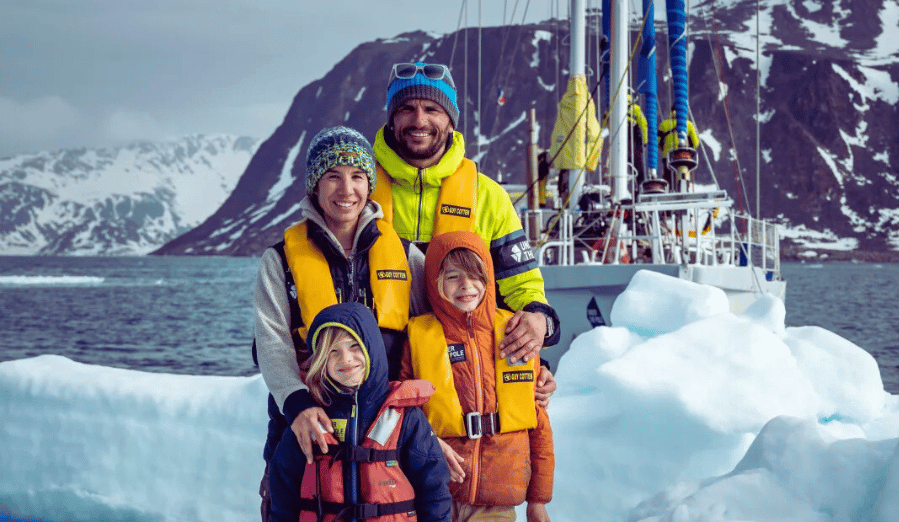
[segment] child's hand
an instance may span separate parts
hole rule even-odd
[[[465,473],[460,464],[465,460],[444,441],[438,437],[438,441],[446,459],[451,473],[451,482],[456,482],[461,483],[465,477]]]
[[[544,504],[540,503],[533,503],[529,502],[526,509],[526,514],[527,522],[551,522]]]
[[[517,311],[508,322],[504,336],[499,345],[500,357],[509,359],[509,365],[519,360],[528,361],[538,355],[544,341],[547,326],[545,316],[539,312]]]
[[[550,371],[546,367],[541,367],[537,380],[535,391],[535,398],[536,404],[544,408],[548,406],[552,393],[557,389],[557,385]]]
[[[327,454],[327,443],[322,435],[325,431],[333,433],[333,428],[330,420],[324,410],[320,407],[311,407],[304,410],[296,417],[291,425],[291,429],[296,436],[300,447],[309,463],[313,460],[312,442],[317,441],[322,452]]]

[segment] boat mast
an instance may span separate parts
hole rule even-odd
[[[762,219],[760,208],[760,192],[761,188],[760,181],[760,116],[760,72],[761,68],[760,55],[760,23],[759,0],[756,0],[756,192],[756,219]]]
[[[628,133],[626,97],[629,85],[628,72],[629,30],[628,26],[629,4],[628,0],[613,0],[611,4],[610,57],[610,78],[609,76],[611,114],[609,123],[610,135],[610,151],[612,183],[612,203],[619,203],[625,196],[627,192],[628,156],[627,151],[627,137]]]
[[[586,68],[586,19],[585,0],[571,0],[570,27],[570,36],[571,42],[570,51],[569,78],[584,77]],[[584,184],[584,169],[572,169],[569,173],[569,193],[572,206],[576,206],[580,200]]]

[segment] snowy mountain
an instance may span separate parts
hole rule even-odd
[[[703,141],[697,179],[702,185],[716,182],[734,198],[738,209],[755,212],[757,186],[762,217],[776,219],[782,226],[786,257],[817,251],[836,257],[857,249],[873,255],[895,252],[899,245],[899,8],[894,0],[760,1],[761,60],[756,60],[756,0],[700,2],[689,10],[690,107]],[[284,228],[297,218],[297,204],[303,196],[303,161],[308,140],[325,125],[351,125],[371,137],[385,122],[385,84],[390,63],[405,61],[430,61],[450,64],[463,106],[458,128],[466,137],[468,156],[476,160],[483,172],[510,182],[524,182],[529,109],[536,109],[541,147],[547,147],[558,103],[567,81],[568,21],[553,20],[529,25],[465,29],[447,36],[413,32],[360,45],[323,77],[299,90],[281,126],[260,146],[231,197],[204,224],[165,245],[158,253],[256,255],[279,239]],[[598,19],[587,21],[589,85],[597,84]],[[659,106],[665,118],[671,102],[669,74],[660,76]],[[657,30],[658,63],[667,63],[667,29],[659,23]],[[760,152],[756,154],[756,70],[760,83]],[[759,185],[755,184],[757,156],[759,160]]]
[[[217,210],[234,188],[259,144],[254,138],[221,136],[191,136],[164,143],[140,143],[108,149],[78,149],[20,155],[0,160],[0,255],[127,255],[146,254],[182,233],[195,227]]]

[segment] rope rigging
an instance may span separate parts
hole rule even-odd
[[[722,46],[716,20],[716,11],[713,1],[712,6],[712,22],[713,28],[709,31],[708,22],[708,11],[704,12],[703,20],[706,26],[706,36],[713,58],[716,74],[721,92],[727,126],[732,150],[733,150],[732,161],[737,192],[737,200],[740,211],[745,211],[744,205],[749,206],[745,184],[741,174],[742,168],[740,164],[738,151],[736,144],[728,101],[729,99],[728,92],[720,87],[725,82],[722,63]],[[715,33],[716,39],[715,46],[711,42],[711,32]]]

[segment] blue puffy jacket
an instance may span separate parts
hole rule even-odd
[[[325,308],[316,317],[309,330],[308,346],[317,331],[327,323],[343,325],[356,332],[362,341],[370,362],[369,376],[355,393],[341,393],[330,389],[331,404],[324,408],[330,419],[347,419],[345,443],[350,444],[361,439],[374,421],[389,392],[387,373],[387,357],[380,331],[370,310],[358,303],[342,303]],[[448,522],[451,518],[451,498],[448,487],[449,470],[438,442],[425,416],[419,407],[408,407],[405,411],[399,443],[400,457],[399,465],[415,490],[415,505],[418,522]],[[287,429],[277,446],[270,464],[269,487],[272,499],[270,521],[296,522],[300,511],[299,492],[306,461],[293,432]],[[352,466],[344,466],[347,473],[345,480],[351,480]]]

